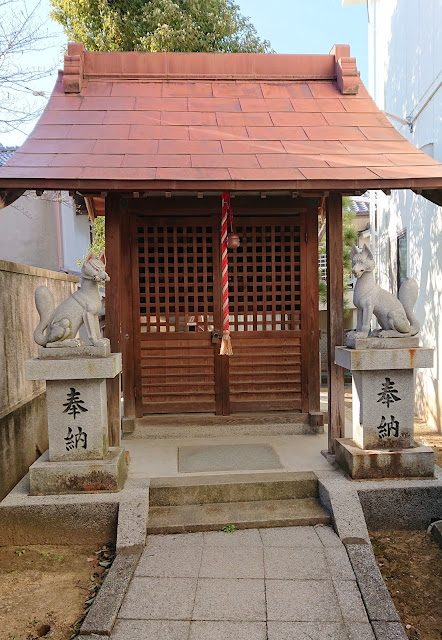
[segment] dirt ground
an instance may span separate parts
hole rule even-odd
[[[371,541],[381,573],[410,640],[442,640],[442,551],[432,536],[425,531],[395,531],[370,532]]]
[[[429,428],[427,424],[421,420],[416,419],[414,423],[415,435],[415,439],[428,446],[432,447],[435,453],[435,463],[442,468],[442,434]]]
[[[35,640],[39,638],[46,640],[69,640],[78,629],[75,625],[88,605],[84,603],[94,594],[105,568],[99,565],[103,555],[94,553],[98,550],[82,546],[64,546],[32,545],[24,547],[0,547],[0,640]]]

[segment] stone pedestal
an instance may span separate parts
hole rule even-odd
[[[335,363],[353,372],[353,438],[336,440],[336,460],[352,478],[377,478],[381,477],[432,476],[434,469],[434,458],[428,448],[417,445],[414,441],[414,369],[433,367],[433,350],[419,347],[417,338],[391,339],[370,338],[363,340],[359,339],[353,340],[353,348],[337,347],[335,353]]]
[[[106,379],[119,375],[122,369],[121,354],[110,354],[108,345],[101,347],[41,348],[38,358],[26,362],[26,378],[32,380],[46,380],[47,391],[49,451],[32,465],[30,471],[31,494],[70,493],[84,491],[115,491],[122,488],[126,475],[125,451],[122,447],[109,448],[107,408]]]

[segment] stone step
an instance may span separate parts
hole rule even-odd
[[[211,414],[188,414],[160,415],[156,414],[148,415],[133,420],[127,419],[123,420],[124,439],[136,439],[140,438],[155,439],[253,435],[257,436],[286,435],[297,435],[323,433],[322,419],[318,422],[317,418],[310,424],[309,414],[293,412],[250,413],[246,412],[227,416],[218,416]]]
[[[147,525],[147,534],[163,534],[220,530],[227,525],[235,525],[235,529],[260,528],[286,526],[310,526],[318,524],[330,524],[330,517],[326,510],[313,498],[274,500],[243,502],[215,503],[198,505],[197,504],[156,507],[150,507]]]
[[[316,498],[318,494],[318,483],[316,475],[312,472],[283,472],[276,472],[218,475],[212,475],[160,478],[151,479],[149,494],[150,505],[154,507],[175,506],[179,505],[244,502]]]

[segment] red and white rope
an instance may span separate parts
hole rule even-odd
[[[229,192],[223,192],[222,197],[222,215],[221,238],[222,260],[222,301],[223,323],[223,336],[220,349],[220,355],[232,355],[232,351],[230,341],[229,306],[228,279],[228,251],[227,244],[228,224],[229,214],[231,211],[230,200],[230,196]]]

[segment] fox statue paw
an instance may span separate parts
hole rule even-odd
[[[351,330],[353,331],[350,331],[346,334],[347,338],[356,339],[363,339],[368,337],[368,332],[359,331],[355,330]]]

